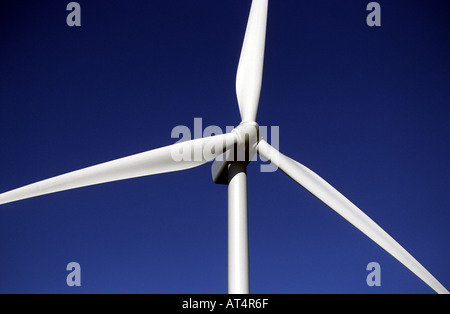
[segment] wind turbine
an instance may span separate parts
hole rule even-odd
[[[242,123],[230,133],[175,144],[68,173],[0,194],[0,205],[38,196],[97,184],[188,169],[199,166],[216,159],[212,167],[213,178],[216,183],[228,185],[229,271],[229,293],[249,293],[248,250],[247,209],[247,178],[246,169],[253,155],[257,153],[272,163],[339,214],[374,241],[408,268],[438,293],[448,293],[447,289],[440,284],[421,264],[379,226],[339,192],[316,174],[301,164],[282,154],[260,137],[256,120],[262,81],[268,4],[268,0],[253,0],[237,73],[236,88]],[[226,152],[225,158],[218,158]]]

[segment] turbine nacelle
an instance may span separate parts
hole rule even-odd
[[[257,151],[257,147],[261,138],[259,130],[259,125],[253,121],[244,121],[246,122],[241,122],[239,126],[232,130],[232,133],[237,134],[237,141],[233,148],[216,158],[212,166],[212,175],[213,181],[217,184],[221,184],[228,185],[228,171],[229,165],[233,162],[244,162],[248,165]]]

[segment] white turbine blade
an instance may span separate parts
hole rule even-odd
[[[411,255],[387,233],[350,201],[324,180],[305,166],[282,154],[262,139],[257,146],[258,152],[261,156],[270,161],[295,181],[321,200],[331,208],[365,234],[398,260],[438,293],[443,293],[447,294],[450,292],[440,283]]]
[[[262,82],[265,45],[268,6],[268,0],[253,0],[251,9],[238,67],[236,82],[236,89],[240,112],[242,121],[255,121],[256,119]]]
[[[37,196],[93,185],[109,182],[145,176],[189,169],[203,164],[215,158],[234,146],[237,140],[236,132],[232,132],[227,134],[192,140],[153,150],[108,162],[65,174],[32,184],[1,194],[0,195],[0,204],[8,203]]]

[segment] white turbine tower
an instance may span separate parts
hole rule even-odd
[[[247,185],[246,168],[253,155],[257,153],[272,163],[348,221],[398,260],[438,293],[449,293],[447,289],[434,278],[424,267],[387,233],[357,207],[329,184],[308,168],[279,152],[259,136],[259,129],[256,120],[262,81],[268,5],[268,0],[253,0],[237,73],[236,86],[237,95],[242,123],[230,133],[183,142],[68,173],[0,194],[0,204],[8,203],[51,193],[98,184],[150,175],[183,170],[199,166],[216,158],[212,168],[214,182],[228,184],[228,233],[229,293],[249,294],[247,210]],[[227,151],[226,158],[219,160],[223,153]]]

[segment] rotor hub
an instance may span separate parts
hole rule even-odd
[[[238,143],[237,141],[238,146],[243,146],[245,150],[251,150],[255,149],[260,139],[259,125],[253,121],[248,122],[243,122],[237,127],[232,131],[237,134],[238,138]]]

